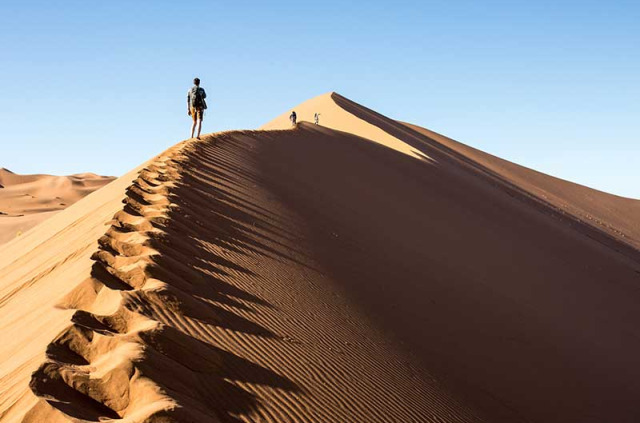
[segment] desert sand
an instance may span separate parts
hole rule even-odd
[[[18,236],[99,188],[110,182],[115,178],[96,175],[91,173],[76,174],[68,176],[36,175],[22,175],[16,174],[4,168],[0,168],[0,245]]]
[[[475,150],[426,129],[389,119],[332,92],[295,107],[301,123],[292,129],[287,112],[257,131],[232,131],[184,141],[0,247],[0,422],[583,422],[640,422],[637,395],[640,390],[640,335],[636,324],[640,319],[640,201],[614,196],[541,174]],[[321,113],[320,127],[311,123],[315,112]]]

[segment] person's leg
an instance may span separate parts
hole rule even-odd
[[[203,109],[197,111],[197,137],[199,140],[201,131],[203,117],[204,113],[204,110]]]
[[[190,138],[193,138],[196,126],[197,120],[197,112],[196,110],[192,108],[191,111],[192,123],[191,130],[191,134]]]

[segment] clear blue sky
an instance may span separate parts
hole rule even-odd
[[[118,176],[188,135],[185,94],[194,76],[199,76],[208,93],[210,108],[203,131],[257,127],[304,100],[334,90],[387,116],[422,125],[478,148],[550,174],[621,195],[640,199],[640,3],[636,1],[530,1],[326,1],[290,2],[228,1],[6,1],[0,3],[0,165],[20,173],[68,174],[87,171]]]

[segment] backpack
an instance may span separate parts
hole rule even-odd
[[[205,109],[207,108],[203,95],[203,89],[199,87],[193,87],[191,93],[191,106],[196,109]]]

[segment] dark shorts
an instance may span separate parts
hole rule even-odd
[[[204,110],[205,109],[199,108],[191,108],[191,116],[194,121],[200,120],[202,121],[203,120]]]

